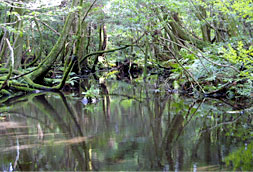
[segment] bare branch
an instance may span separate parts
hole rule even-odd
[[[58,35],[60,36],[60,33],[58,32],[46,23],[37,18],[34,19],[38,21],[48,28],[54,32]]]
[[[86,12],[82,20],[82,24],[86,18],[88,15],[88,14],[92,8],[95,4],[97,0],[94,0],[92,4],[91,4],[89,8]]]
[[[11,58],[12,68],[14,68],[14,51],[8,39],[6,37],[5,39],[10,50],[10,54]]]

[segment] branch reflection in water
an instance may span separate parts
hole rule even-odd
[[[232,102],[226,103],[219,100],[211,99],[196,99],[183,97],[178,94],[169,94],[162,90],[161,83],[135,83],[129,84],[122,82],[110,81],[96,84],[100,95],[95,95],[96,101],[92,103],[82,104],[82,97],[59,93],[40,93],[14,96],[1,100],[0,111],[1,115],[0,126],[0,133],[1,171],[6,169],[35,171],[40,170],[165,170],[175,171],[188,170],[226,170],[231,169],[235,166],[225,166],[225,159],[235,151],[239,151],[247,143],[247,148],[251,148],[250,124],[253,118],[247,114],[226,114],[231,111],[236,112]],[[240,168],[246,169],[251,167],[245,163]],[[229,158],[229,163],[233,165],[233,159]]]

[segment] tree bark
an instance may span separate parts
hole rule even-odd
[[[203,22],[205,23],[201,25],[201,29],[202,35],[203,40],[206,41],[211,42],[211,31],[209,26],[208,23],[206,23],[205,19],[207,18],[207,14],[205,8],[201,6],[199,6],[198,9],[199,9],[197,13],[196,11],[196,15],[198,19],[202,22]]]
[[[23,48],[24,41],[22,28],[23,26],[23,22],[20,18],[16,19],[19,20],[16,25],[16,29],[20,32],[16,34],[15,33],[14,39],[15,37],[14,46],[14,56],[15,54],[14,59],[15,57],[14,64],[14,69],[18,69],[21,65],[21,63]],[[19,8],[16,8],[15,11],[16,12],[21,16],[23,15],[23,9]]]
[[[181,22],[174,13],[174,16],[169,17],[169,26],[165,25],[164,27],[166,32],[170,35],[170,36],[172,40],[172,36],[173,37],[177,39],[179,38],[185,41],[189,41],[190,42],[198,48],[200,49],[204,49],[203,48],[207,43],[204,41],[196,38],[189,33],[181,26]],[[155,11],[158,18],[163,24],[164,20],[160,14],[160,10],[157,8],[156,7]],[[171,29],[169,27],[170,25]]]
[[[44,77],[51,68],[56,60],[64,45],[64,43],[67,37],[68,37],[69,31],[71,27],[72,22],[76,13],[72,12],[70,13],[69,13],[66,20],[62,31],[61,34],[56,43],[44,61],[42,61],[35,71],[28,75],[32,81],[36,82],[40,83],[39,82],[43,81],[43,79]],[[77,6],[77,0],[73,0],[71,7],[72,9],[76,4]]]

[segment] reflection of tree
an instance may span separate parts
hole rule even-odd
[[[69,139],[75,137],[82,136],[83,138],[83,134],[79,125],[77,122],[76,118],[75,118],[71,109],[68,105],[65,98],[61,93],[60,95],[63,101],[65,107],[68,111],[70,115],[72,120],[74,121],[74,125],[70,125],[71,120],[70,122],[69,120],[67,124],[64,120],[64,116],[60,116],[56,110],[50,105],[43,95],[38,96],[34,98],[34,104],[41,110],[50,118],[54,121],[63,133],[66,133],[66,138]],[[85,162],[78,165],[80,165],[80,169],[84,170],[88,170],[89,156],[87,147],[85,142],[83,141],[80,147],[84,151],[85,157],[83,157],[82,151],[79,150],[77,146],[73,145],[70,145],[71,148],[75,156],[78,160],[78,162]],[[75,126],[73,131],[71,127]]]
[[[149,91],[146,86],[146,104],[148,112],[150,119],[150,124],[152,132],[154,148],[156,162],[152,162],[151,168],[158,169],[165,168],[169,168],[169,170],[183,170],[184,159],[185,155],[185,144],[180,141],[180,137],[184,134],[184,130],[189,123],[190,123],[203,101],[199,105],[196,109],[192,110],[196,103],[196,101],[189,106],[184,108],[184,102],[176,103],[174,99],[171,99],[172,95],[169,95],[162,92],[157,92],[150,95]],[[167,113],[169,114],[165,117],[166,106],[168,108]],[[165,119],[168,122],[164,122]]]
[[[157,159],[156,164],[157,165],[152,164],[154,163],[152,162],[151,166],[156,166],[160,168],[161,168],[162,164],[161,163],[162,151],[160,143],[162,142],[162,124],[161,126],[162,120],[162,116],[166,106],[165,106],[169,97],[170,96],[164,95],[166,96],[162,97],[160,92],[155,93],[154,96],[154,98],[151,102],[148,90],[146,88],[146,104],[150,120],[150,124],[152,132],[153,138],[155,155]]]
[[[204,155],[204,159],[207,165],[210,161],[211,163],[211,133],[208,131],[204,132],[201,132],[200,136],[197,143],[192,150],[192,156],[193,160],[195,160],[199,159],[198,154],[197,155],[198,151],[198,150],[200,146],[200,145],[202,141],[204,145],[204,149],[202,154]],[[205,121],[203,124],[203,126],[202,130],[206,130],[207,125]]]
[[[8,149],[13,148],[17,145],[15,138],[19,138],[20,148],[27,145],[26,149],[21,150],[17,170],[43,170],[54,169],[46,166],[56,163],[65,170],[97,170],[112,169],[116,166],[121,170],[127,169],[132,170],[188,170],[195,163],[197,168],[207,165],[214,164],[224,165],[222,161],[226,155],[230,154],[234,148],[239,147],[238,152],[243,148],[242,143],[250,143],[250,123],[252,123],[252,116],[247,114],[226,114],[227,111],[237,112],[228,104],[216,106],[222,102],[215,100],[206,100],[183,99],[177,95],[169,95],[165,92],[153,91],[151,86],[142,87],[118,85],[111,87],[109,82],[100,85],[101,98],[98,104],[82,105],[80,101],[55,93],[46,94],[41,93],[15,97],[1,101],[0,112],[11,112],[10,121],[13,115],[25,119],[27,126],[36,126],[40,124],[44,134],[44,140],[32,139],[31,135],[36,135],[36,128],[20,128],[10,129],[1,135],[12,131],[14,138],[2,139],[0,143],[6,143]],[[20,132],[29,134],[29,138],[25,140],[20,138]],[[16,154],[5,156],[8,161],[15,160]],[[93,135],[92,139],[87,141],[86,135]],[[238,160],[232,158],[233,164]]]
[[[111,113],[110,100],[109,91],[105,83],[101,83],[100,85],[101,91],[102,96],[103,94],[103,100],[102,98],[103,104],[103,110],[106,121],[109,121],[110,119]],[[107,124],[108,126],[108,123]]]
[[[91,158],[88,151],[89,151],[86,145],[85,138],[80,126],[79,122],[75,117],[73,109],[69,105],[65,97],[61,94],[56,94],[60,96],[62,103],[57,105],[53,107],[47,100],[44,93],[40,93],[38,94],[32,94],[23,96],[14,97],[10,100],[5,101],[5,106],[2,106],[0,108],[2,112],[8,112],[7,108],[4,107],[7,106],[12,107],[8,110],[13,114],[15,113],[25,118],[33,121],[37,121],[45,127],[49,128],[51,130],[59,129],[58,133],[64,133],[66,140],[56,140],[55,143],[58,144],[64,143],[70,145],[65,147],[65,156],[60,156],[57,161],[61,164],[65,163],[65,165],[69,164],[70,170],[76,168],[82,170],[88,170],[92,168]],[[49,161],[54,162],[55,160],[50,155],[43,151],[38,148],[36,152],[34,149],[24,149],[20,154],[20,159],[18,162],[18,170],[37,170],[41,168],[44,170]],[[25,111],[26,106],[22,106],[22,102],[26,102],[26,104],[30,102],[37,108],[31,108],[31,115],[27,115]],[[55,107],[62,110],[62,108],[67,109],[66,113],[60,115],[56,110]],[[69,157],[69,147],[74,156],[77,160],[78,164],[73,162],[73,157]],[[51,142],[46,140],[42,140],[42,145],[38,144],[41,147],[46,146]],[[22,132],[27,134],[31,133],[30,128],[24,128]],[[37,115],[37,109],[44,113],[39,113],[39,116],[33,114],[33,109]],[[27,145],[26,148],[35,147],[32,145]],[[69,168],[66,166],[62,166],[62,169]],[[52,121],[55,124],[52,127]],[[52,148],[48,147],[46,148],[49,150]],[[25,142],[25,144],[29,144],[29,142]],[[44,119],[43,118],[44,115],[46,115]],[[32,163],[26,163],[28,162],[34,162]],[[59,155],[61,154],[59,151]],[[17,129],[14,130],[17,131]]]
[[[11,149],[9,150],[15,149],[14,153],[14,157],[10,157],[9,153],[8,156],[4,158],[9,160],[8,165],[12,166],[12,168],[18,168],[21,170],[31,171],[33,169],[31,165],[32,164],[25,163],[25,164],[19,161],[19,159],[25,158],[28,162],[30,161],[31,163],[32,159],[31,155],[32,151],[29,149],[22,150],[22,154],[20,154],[20,150],[19,149],[20,145],[18,135],[23,135],[21,134],[29,133],[29,128],[25,126],[27,126],[28,124],[26,120],[25,122],[21,124],[17,122],[16,123],[17,126],[4,130],[0,130],[2,136],[6,136],[6,138],[0,140],[5,140],[8,144],[1,151],[5,152],[5,150]],[[6,113],[14,115],[15,114],[19,114],[26,115],[23,113],[19,113],[18,111],[22,105],[27,104],[27,102],[31,96],[30,94],[26,95],[20,95],[16,94],[18,95],[14,95],[7,97],[1,99],[0,112],[2,113]],[[7,117],[6,122],[11,122],[11,116]],[[19,127],[19,125],[20,125],[24,126],[24,127]],[[13,164],[9,162],[14,162]],[[9,169],[11,167],[8,167],[8,171]],[[29,145],[26,146],[29,147]]]

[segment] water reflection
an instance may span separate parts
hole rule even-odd
[[[248,114],[228,114],[227,111],[236,111],[231,103],[225,103],[219,100],[195,100],[191,98],[181,97],[176,94],[171,95],[159,90],[159,83],[147,84],[135,83],[131,84],[112,81],[96,85],[100,92],[95,98],[99,100],[95,103],[82,104],[83,97],[77,97],[60,93],[42,93],[14,96],[9,99],[1,100],[0,113],[0,150],[1,154],[0,161],[1,170],[35,171],[40,170],[114,170],[154,170],[175,171],[190,170],[194,171],[217,170],[230,170],[236,166],[235,170],[252,170],[252,116]],[[239,159],[233,159],[234,154],[240,154],[239,158],[245,158],[249,161],[236,164]],[[228,166],[224,166],[227,161]]]

